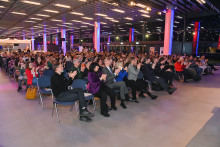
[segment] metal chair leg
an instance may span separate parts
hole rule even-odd
[[[58,123],[60,123],[59,115],[58,112],[57,103],[55,103],[56,114],[57,114]]]
[[[53,103],[52,115],[53,118],[54,108],[55,103]]]
[[[96,109],[96,103],[95,98],[93,98],[93,102],[94,110]]]
[[[78,102],[76,100],[75,105],[75,107],[77,115],[79,116],[79,111]]]

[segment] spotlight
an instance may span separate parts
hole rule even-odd
[[[129,4],[131,6],[135,6],[137,4],[133,1],[130,1]]]
[[[158,12],[157,14],[160,15],[163,13],[159,11]]]
[[[144,36],[147,38],[150,36],[147,34]]]
[[[148,7],[147,6],[146,11],[151,11],[151,9],[152,8]]]

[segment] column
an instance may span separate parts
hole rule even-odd
[[[95,22],[94,29],[95,30],[94,35],[94,47],[96,50],[96,52],[100,52],[100,22]]]
[[[74,35],[70,35],[70,49],[73,49],[74,47]]]
[[[183,35],[182,43],[181,54],[182,54],[186,53],[185,48],[185,43],[186,29],[186,15],[184,15],[184,25],[183,32],[184,30]]]
[[[146,22],[143,23],[142,32],[142,41],[146,41]]]
[[[65,29],[61,29],[61,33],[62,43],[62,49],[65,56],[66,53],[66,30]]]
[[[129,42],[133,42],[134,40],[134,28],[130,28],[129,31]],[[134,51],[134,47],[132,45],[131,49],[132,53]]]
[[[200,22],[195,22],[194,25],[194,29],[193,44],[193,49],[192,53],[196,55],[197,55],[198,50],[199,36],[200,26]]]
[[[47,52],[47,37],[45,32],[43,35],[43,41],[44,51]]]
[[[220,49],[220,35],[219,33],[218,45],[218,49]]]
[[[59,43],[58,34],[56,34],[55,41],[55,45],[58,45]]]
[[[171,55],[172,53],[172,48],[173,34],[173,30],[174,14],[174,9],[168,9],[167,11],[166,9],[165,24],[164,40],[164,55]]]
[[[34,51],[35,50],[34,37],[33,35],[31,38],[32,50]]]
[[[50,42],[51,46],[53,43],[53,39],[51,38],[53,38],[53,34],[50,34]]]
[[[79,30],[79,38],[78,36],[79,40],[79,46],[82,46],[81,35],[81,30]]]

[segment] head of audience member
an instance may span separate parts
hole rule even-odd
[[[137,65],[137,59],[135,57],[131,57],[130,60],[130,64],[134,66]]]
[[[102,59],[99,59],[98,62],[99,66],[103,66],[103,62]]]
[[[108,57],[106,57],[104,61],[105,66],[108,67],[112,64],[112,59]]]
[[[38,66],[42,65],[42,60],[40,56],[36,56],[35,59],[35,64]]]
[[[181,58],[180,56],[177,62],[179,62],[183,63],[184,61],[184,57],[181,56]]]
[[[33,66],[34,65],[30,62],[27,62],[26,65],[26,69],[32,70]]]
[[[53,69],[56,73],[60,75],[63,71],[63,65],[61,63],[57,62],[54,64],[53,65]]]
[[[99,64],[95,62],[91,63],[91,65],[89,67],[89,72],[98,72],[99,70]]]
[[[74,59],[73,61],[74,67],[78,68],[80,66],[80,62],[79,59]]]
[[[148,64],[150,64],[151,60],[149,57],[146,57],[145,59],[145,63]]]

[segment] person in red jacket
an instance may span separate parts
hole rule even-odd
[[[27,83],[28,85],[32,85],[36,86],[37,82],[38,72],[37,72],[39,68],[37,68],[33,67],[32,63],[28,62],[26,64],[26,70],[25,70],[27,77]]]

